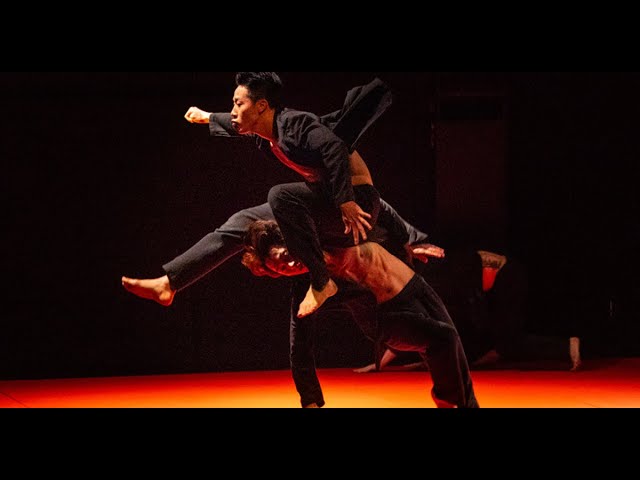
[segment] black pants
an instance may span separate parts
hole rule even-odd
[[[222,225],[206,235],[198,242],[183,253],[162,266],[169,279],[171,288],[177,291],[181,291],[211,272],[226,261],[243,251],[243,240],[251,223],[256,220],[276,220],[269,203],[264,204],[241,210],[233,215]],[[392,207],[381,200],[381,205],[378,224],[377,241],[384,242],[387,249],[393,252],[398,251],[398,255],[403,255],[403,243],[411,243],[426,241],[427,237],[403,220]]]
[[[348,315],[355,321],[366,336],[377,344],[381,344],[400,351],[416,351],[428,362],[433,383],[432,394],[437,398],[462,408],[479,408],[475,394],[466,356],[461,342],[453,323],[439,297],[420,276],[416,275],[400,294],[390,301],[378,306],[372,293],[351,283],[338,281],[340,285],[338,294],[327,301],[319,312],[303,318],[297,318],[295,314],[300,301],[308,287],[308,281],[302,278],[296,280],[292,302],[290,339],[291,367],[293,378],[303,406],[315,403],[322,407],[325,402],[317,374],[313,352],[316,327],[321,315]]]
[[[312,287],[317,290],[323,290],[330,277],[325,263],[321,245],[326,248],[346,248],[354,245],[352,233],[344,234],[344,225],[340,208],[333,204],[328,194],[323,189],[322,185],[299,182],[274,186],[269,193],[268,200],[291,255],[299,259],[309,270]],[[369,222],[372,226],[376,223],[380,208],[380,197],[375,187],[368,185],[354,186],[355,201],[361,208],[372,216]]]
[[[185,252],[163,265],[164,270],[168,277],[172,289],[180,291],[192,284],[219,266],[227,260],[243,251],[243,241],[250,224],[256,220],[276,220],[269,204],[265,203],[261,205],[239,211],[230,217],[224,224],[208,234]]]
[[[379,305],[380,325],[380,341],[396,351],[417,351],[427,361],[433,382],[432,395],[438,399],[443,400],[460,408],[479,408],[475,394],[467,360],[459,335],[441,299],[420,275],[416,274],[400,293],[392,299]]]
[[[317,323],[330,316],[351,317],[370,340],[374,341],[377,333],[377,305],[374,295],[369,291],[350,282],[336,279],[339,289],[337,294],[327,300],[319,310],[308,316],[301,318],[297,317],[298,308],[308,289],[310,279],[307,274],[293,279],[290,318],[290,365],[293,379],[297,390],[300,396],[300,401],[302,408],[314,403],[321,407],[325,404],[322,389],[317,375],[315,359],[315,343]]]

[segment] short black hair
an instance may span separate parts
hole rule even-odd
[[[281,101],[283,84],[279,76],[274,72],[237,72],[235,79],[237,86],[241,86],[246,87],[253,102],[264,99],[268,102],[271,108],[277,108],[281,107]]]

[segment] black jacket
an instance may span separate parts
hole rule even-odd
[[[327,115],[319,116],[312,113],[285,108],[278,110],[274,118],[274,131],[277,135],[278,145],[288,159],[297,164],[318,171],[319,181],[323,183],[337,207],[346,202],[354,200],[349,164],[349,155],[355,148],[364,133],[386,110],[392,104],[392,95],[386,83],[377,78],[368,84],[351,89],[347,94],[342,108]],[[212,113],[209,121],[210,135],[227,137],[239,135],[232,126],[230,113]],[[279,161],[271,149],[270,142],[255,134],[244,135],[254,140],[259,150],[272,159]]]

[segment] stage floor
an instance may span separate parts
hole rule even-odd
[[[0,381],[0,408],[299,408],[299,402],[289,370],[245,372],[65,379]],[[498,370],[476,370],[472,372],[477,396],[482,408],[640,408],[640,358],[616,358],[586,361],[582,371],[504,369]],[[428,372],[395,370],[371,374],[356,374],[350,369],[319,369],[319,376],[323,387],[327,408],[435,408],[430,396],[431,378]]]

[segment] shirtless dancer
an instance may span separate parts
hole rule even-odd
[[[332,276],[352,282],[367,288],[375,295],[380,314],[377,322],[371,317],[369,321],[378,325],[371,325],[367,330],[376,332],[376,362],[379,363],[384,344],[399,351],[415,351],[421,354],[429,364],[433,381],[432,396],[438,407],[478,408],[467,360],[459,335],[441,299],[420,275],[377,243],[367,242],[347,248],[325,248],[324,255],[326,264]],[[250,228],[245,242],[247,251],[243,257],[243,264],[253,272],[263,276],[265,270],[271,272],[270,276],[296,276],[306,272],[307,268],[288,252],[277,223],[270,221],[257,221]]]

